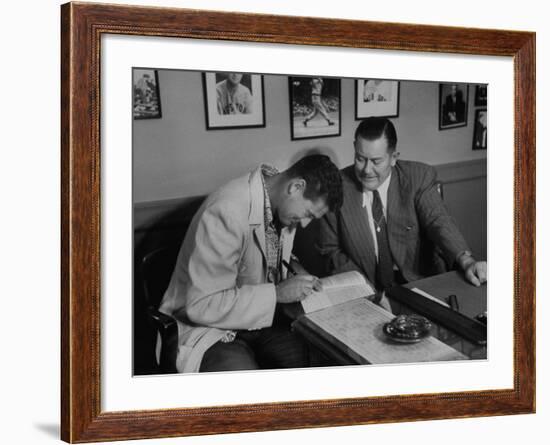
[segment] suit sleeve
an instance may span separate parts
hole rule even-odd
[[[425,230],[427,235],[433,243],[441,249],[446,262],[449,267],[453,267],[458,254],[469,249],[465,240],[454,220],[449,214],[437,189],[437,176],[434,168],[431,166],[423,177],[421,185],[415,197],[415,204],[421,225]]]
[[[199,325],[227,329],[256,329],[271,326],[276,302],[275,285],[270,283],[251,285],[247,284],[238,286],[237,279],[241,265],[241,258],[248,234],[248,221],[242,221],[226,207],[216,206],[205,210],[199,221],[192,241],[194,245],[189,256],[187,267],[189,284],[187,290],[186,316],[190,321]]]
[[[356,271],[363,273],[361,269],[348,255],[341,247],[341,235],[339,227],[338,215],[331,212],[326,214],[321,220],[320,227],[319,252],[325,258],[326,266],[329,274],[333,274],[350,271]]]

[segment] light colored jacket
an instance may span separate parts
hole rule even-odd
[[[174,271],[160,306],[159,310],[175,318],[178,325],[179,347],[175,368],[180,372],[198,372],[203,355],[209,347],[235,330],[253,330],[271,326],[276,304],[275,285],[267,282],[267,269],[264,218],[264,193],[260,167],[252,172],[229,183],[208,197],[192,220],[179,253]],[[282,229],[282,258],[288,261],[291,253],[295,229]]]

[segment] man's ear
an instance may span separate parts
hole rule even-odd
[[[396,162],[398,159],[400,155],[400,152],[394,151],[391,155],[391,165],[392,167],[395,166]]]
[[[305,190],[306,186],[306,181],[302,178],[296,178],[289,181],[289,182],[287,190],[289,194],[293,194],[297,192],[301,192],[302,194]]]

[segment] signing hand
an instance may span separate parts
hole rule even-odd
[[[323,289],[319,279],[316,276],[301,274],[299,275],[293,276],[279,283],[276,287],[276,298],[278,303],[290,303],[300,301],[309,295],[314,291],[319,291]]]

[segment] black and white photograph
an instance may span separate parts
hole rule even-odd
[[[475,96],[474,105],[477,106],[487,106],[487,95],[488,85],[485,84],[475,85]]]
[[[402,111],[397,119],[374,115],[355,122],[354,103],[340,103],[340,93],[354,97],[356,78],[290,77],[293,118],[289,124],[286,99],[287,77],[280,75],[206,74],[224,94],[229,82],[242,87],[232,99],[212,106],[219,116],[246,116],[254,79],[263,78],[266,90],[265,107],[270,119],[267,128],[232,128],[209,131],[201,108],[203,72],[182,70],[159,70],[166,96],[165,119],[158,120],[154,129],[135,120],[133,129],[134,315],[134,375],[247,371],[276,369],[486,360],[487,356],[487,205],[486,152],[472,150],[472,134],[487,144],[479,123],[463,133],[440,132],[432,124],[439,114],[432,104],[439,100],[439,82],[400,81]],[[320,137],[326,129],[339,128],[342,118],[350,122],[345,133],[321,142],[288,138],[289,131],[308,130]],[[466,122],[457,97],[452,120]],[[442,92],[457,96],[469,87],[463,83],[457,88],[444,88]]]
[[[157,70],[147,69],[139,69],[137,68],[133,70],[133,113],[134,119],[153,119],[162,117],[158,77]]]
[[[339,136],[341,131],[341,112],[340,79],[317,77],[289,77],[291,140],[306,139],[325,137]]]
[[[466,126],[468,121],[468,84],[460,83],[440,83],[439,107],[440,111],[439,116],[439,130],[449,129]]]
[[[372,116],[389,117],[397,117],[399,113],[399,81],[395,81],[384,79],[357,79],[355,93],[356,111],[355,116],[356,120]]]
[[[477,109],[475,115],[474,133],[473,144],[473,150],[487,150],[487,109]]]
[[[206,117],[206,124],[208,129],[218,129],[252,127],[265,127],[265,120],[263,82],[262,76],[248,73],[232,72],[219,72],[215,73],[203,73],[204,102]]]

